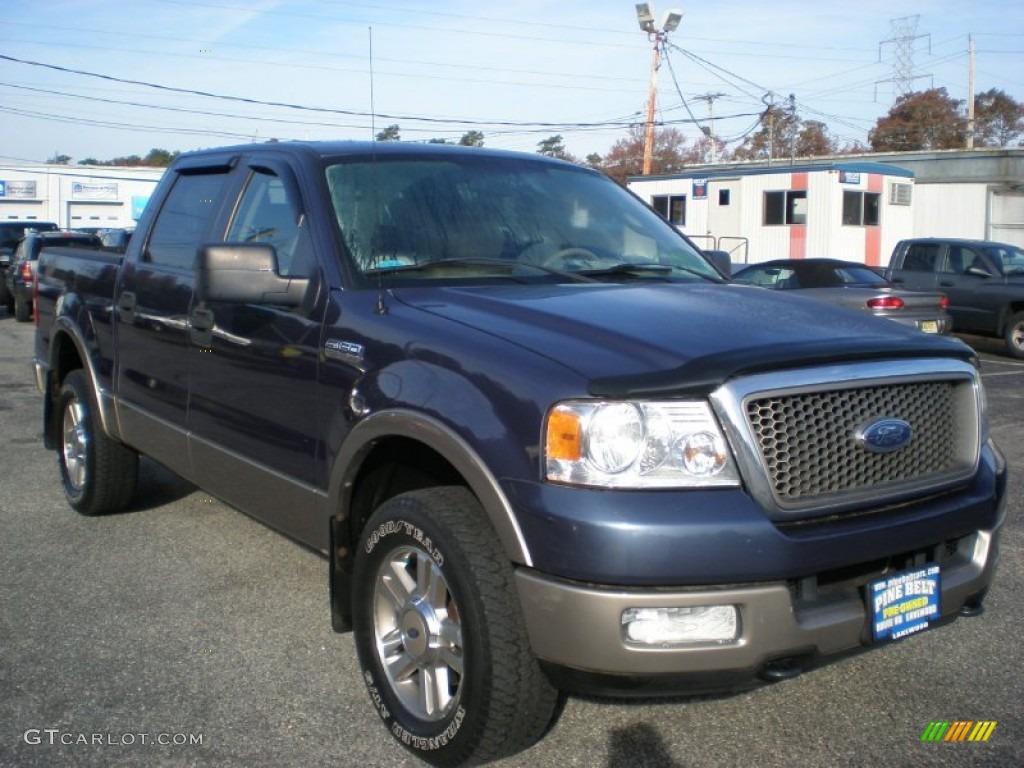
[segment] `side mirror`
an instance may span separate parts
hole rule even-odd
[[[273,246],[262,243],[227,243],[203,245],[198,252],[196,260],[196,294],[198,300],[238,303],[269,304],[290,307],[298,307],[302,305],[311,281],[306,278],[283,277],[278,274],[277,257]]]
[[[967,269],[965,273],[973,276],[989,278],[993,276],[989,271],[981,267],[972,266]]]
[[[708,260],[721,272],[727,276],[731,276],[731,261],[730,252],[723,250],[706,250],[702,252]]]

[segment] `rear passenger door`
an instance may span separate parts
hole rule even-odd
[[[188,318],[194,285],[194,263],[198,245],[209,238],[214,225],[234,198],[230,191],[232,158],[219,159],[203,158],[203,164],[177,169],[169,190],[156,203],[155,214],[148,211],[139,230],[148,233],[144,242],[133,243],[125,260],[115,301],[117,344],[117,369],[114,375],[120,400],[119,412],[123,434],[129,443],[186,476],[190,469],[186,438],[190,352]]]
[[[936,271],[940,263],[942,247],[939,243],[926,242],[922,243],[915,242],[909,244],[898,269],[894,271],[891,277],[892,282],[912,290],[923,291],[932,291],[936,289]]]

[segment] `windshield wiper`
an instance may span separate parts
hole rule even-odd
[[[553,275],[574,282],[594,282],[593,278],[577,273],[563,271],[540,265],[501,259],[479,257],[481,258],[450,258],[423,262],[416,264],[400,264],[370,268],[364,271],[365,275],[428,273],[438,269],[455,267],[469,270],[480,267],[499,267],[510,273],[523,268],[546,274]],[[489,270],[484,274],[493,275],[493,271]],[[510,274],[509,277],[515,279],[515,275]]]

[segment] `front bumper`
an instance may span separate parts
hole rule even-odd
[[[821,574],[791,581],[688,589],[611,588],[555,579],[526,568],[516,571],[516,582],[534,654],[558,675],[560,683],[583,690],[606,692],[616,688],[615,677],[621,679],[621,693],[677,693],[698,692],[685,680],[699,679],[701,691],[720,687],[708,683],[720,678],[723,688],[743,687],[743,681],[779,678],[778,669],[802,669],[822,659],[871,645],[868,611],[864,599],[864,585],[878,575],[867,568],[842,583],[835,574]],[[641,647],[625,642],[621,616],[627,608],[694,607],[733,604],[740,611],[738,640],[725,645],[712,644],[683,647]],[[978,607],[993,577],[997,559],[997,531],[979,531],[953,542],[936,543],[933,552],[907,553],[910,559],[942,554],[941,621],[951,620],[964,610]],[[590,676],[601,681],[600,686],[579,683]],[[678,681],[679,687],[665,686],[666,680]]]

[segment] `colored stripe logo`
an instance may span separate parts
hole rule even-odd
[[[953,741],[960,742],[964,741],[981,742],[987,741],[997,725],[997,721],[932,721],[921,735],[921,742]]]

